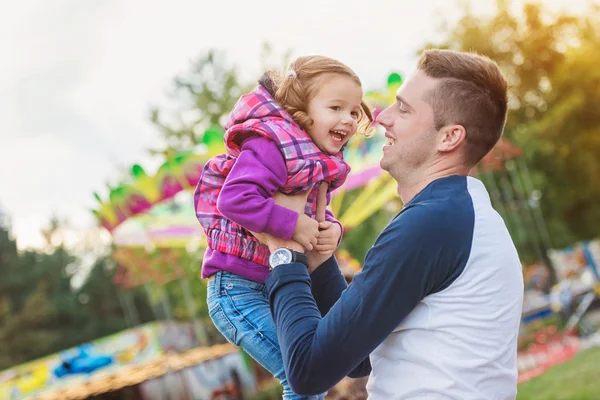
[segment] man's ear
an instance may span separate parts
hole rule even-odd
[[[443,152],[449,152],[453,151],[466,141],[466,131],[463,125],[449,125],[444,127],[440,131],[441,135],[440,140],[438,144],[438,151]]]

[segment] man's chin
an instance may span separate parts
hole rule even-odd
[[[382,157],[379,164],[381,169],[389,172],[388,170],[388,166],[386,160],[383,158]]]

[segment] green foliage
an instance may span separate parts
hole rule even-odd
[[[47,346],[58,339],[59,333],[52,329],[53,320],[57,313],[56,309],[52,303],[48,301],[48,285],[42,281],[37,284],[25,301],[22,308],[18,314],[11,312],[11,305],[10,298],[2,297],[3,303],[2,312],[0,316],[0,342],[7,345],[0,346],[0,369],[30,360],[46,353]]]
[[[260,74],[249,82],[241,81],[238,66],[228,63],[224,52],[212,49],[207,52],[199,55],[197,59],[191,63],[188,70],[184,73],[174,78],[171,96],[176,106],[172,109],[154,107],[150,112],[150,120],[158,129],[166,144],[166,149],[153,150],[154,153],[163,153],[171,151],[188,150],[196,145],[207,142],[210,138],[204,138],[205,131],[212,126],[223,126],[227,116],[241,95],[250,90],[257,84]],[[285,51],[282,56],[277,57],[268,43],[264,43],[259,58],[263,71],[276,68],[281,70],[289,63],[291,50]]]
[[[600,234],[600,208],[597,203],[600,197],[600,120],[598,109],[600,105],[600,33],[597,22],[600,17],[600,7],[590,4],[589,12],[582,16],[575,16],[565,12],[549,14],[541,3],[525,3],[519,12],[511,12],[509,1],[498,0],[496,13],[487,19],[474,15],[467,6],[462,19],[456,25],[444,27],[445,39],[440,43],[425,46],[477,52],[495,60],[507,76],[511,87],[510,110],[505,133],[507,138],[523,150],[523,157],[531,172],[533,191],[526,193],[526,201],[538,201],[532,197],[540,197],[539,203],[548,227],[550,247],[559,248],[579,240],[589,239]],[[512,228],[513,237],[520,235]],[[533,196],[534,192],[542,196]]]
[[[597,361],[600,356],[600,348],[596,347],[585,351],[577,355],[571,360],[562,364],[553,367],[541,375],[527,382],[523,383],[518,386],[518,400],[569,400],[573,399],[584,400],[588,400],[597,399],[600,391],[600,383],[597,376],[600,372],[600,363]]]
[[[399,200],[398,203],[393,203],[377,211],[362,223],[350,230],[345,231],[340,248],[349,252],[351,256],[357,260],[362,264],[367,253],[374,243],[378,235],[395,215],[398,213],[401,207]],[[342,212],[359,196],[360,188],[347,193],[344,198],[342,205]]]
[[[191,64],[189,71],[175,78],[174,82],[173,97],[181,104],[175,112],[170,114],[171,120],[162,118],[166,111],[155,108],[151,110],[151,121],[160,129],[169,149],[182,150],[187,150],[200,143],[202,138],[199,134],[212,125],[223,125],[224,117],[231,109],[242,93],[250,88],[239,81],[237,68],[227,64],[223,53],[211,50],[206,54],[201,55],[196,61]]]
[[[72,287],[71,280],[77,268],[75,266],[78,261],[69,251],[60,244],[60,240],[52,238],[60,225],[53,221],[46,231],[49,244],[45,251],[28,251],[19,253],[8,226],[0,225],[0,275],[4,277],[0,282],[0,362],[0,370],[74,346],[127,328],[120,306],[116,290],[112,283],[111,263],[109,257],[101,257],[95,261],[84,284],[77,289]],[[135,294],[141,321],[146,322],[153,318],[144,298],[146,294],[139,292]],[[59,243],[57,247],[52,246],[50,242]]]
[[[273,380],[272,383],[267,384],[260,389],[257,393],[250,398],[250,400],[272,400],[281,399],[283,394],[283,388],[277,380]]]

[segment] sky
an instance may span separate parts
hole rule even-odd
[[[387,75],[394,70],[406,76],[414,66],[417,50],[427,41],[436,38],[436,29],[443,20],[456,21],[461,14],[453,1],[445,0],[427,0],[419,2],[403,0],[309,0],[290,2],[232,0],[218,1],[192,0],[23,0],[18,3],[5,0],[0,5],[0,164],[0,212],[10,217],[13,233],[20,248],[43,246],[43,239],[39,232],[54,214],[67,219],[71,227],[69,239],[74,241],[96,224],[90,211],[95,205],[93,193],[107,194],[106,182],[114,182],[126,167],[140,162],[148,172],[155,172],[158,160],[148,155],[147,149],[161,147],[160,135],[148,120],[151,106],[168,104],[167,94],[176,75],[185,72],[191,61],[210,48],[225,50],[228,62],[238,65],[243,78],[249,82],[260,76],[259,54],[262,43],[269,42],[277,55],[293,48],[293,55],[322,54],[344,61],[357,72],[367,90],[383,87]],[[584,10],[585,0],[545,0],[545,4],[555,9],[569,5],[572,11]],[[479,0],[473,8],[482,15],[491,12],[493,0]]]

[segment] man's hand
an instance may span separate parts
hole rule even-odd
[[[280,192],[276,192],[273,197],[274,200],[277,205],[297,212],[299,214],[304,214],[304,212],[308,196],[310,193],[310,191],[304,191],[306,192],[299,193],[295,195],[287,195]]]
[[[305,253],[309,259],[309,273],[311,273],[318,267],[332,256],[337,246],[341,232],[339,225],[325,220],[325,212],[327,204],[326,196],[328,187],[328,183],[322,183],[320,187],[317,202],[317,211],[316,218],[319,223],[320,233],[319,238],[324,240],[316,242],[320,248],[320,252],[314,249]],[[295,195],[288,195],[278,192],[274,196],[275,204],[296,211],[299,215],[304,213],[308,192],[302,193]],[[298,243],[292,240],[286,241],[264,233],[252,233],[259,241],[268,246],[271,252],[280,247],[284,247],[301,252],[305,252],[305,249]]]
[[[337,249],[338,243],[342,233],[339,224],[330,222],[329,221],[319,222],[320,233],[317,239],[317,243],[314,249],[318,252],[324,254],[330,254]]]
[[[315,250],[312,250],[305,253],[309,260],[309,270],[308,268],[309,274],[313,272],[321,265],[330,258],[331,258],[334,252],[335,251],[319,252]]]
[[[257,233],[251,232],[260,242],[268,246],[271,253],[272,252],[279,248],[288,248],[292,250],[300,252],[304,252],[305,250],[302,245],[292,240],[287,240],[281,239],[265,233]]]
[[[318,239],[320,235],[319,227],[319,223],[306,215],[307,214],[298,214],[298,218],[295,229],[293,234],[292,239],[302,245],[306,250],[312,250],[315,245],[317,245]]]

